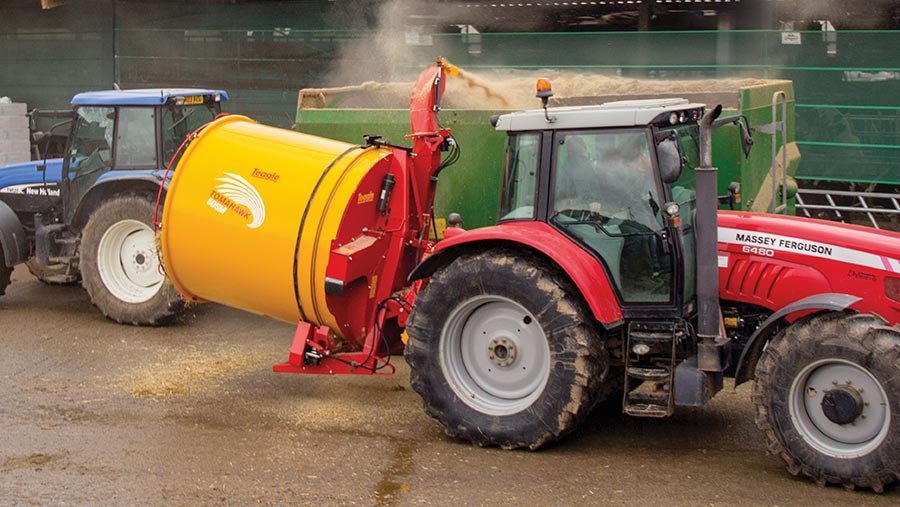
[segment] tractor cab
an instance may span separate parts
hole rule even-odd
[[[73,98],[74,123],[62,169],[62,205],[67,223],[71,223],[77,209],[87,192],[101,180],[141,174],[159,180],[157,172],[164,171],[171,158],[187,135],[195,129],[215,118],[221,111],[220,102],[227,99],[227,94],[220,90],[180,89],[148,89],[144,90],[116,90],[80,93]]]
[[[710,131],[718,125],[740,124],[746,153],[753,141],[742,117],[717,119],[722,109],[718,106],[707,113],[705,106],[679,98],[611,102],[596,106],[548,108],[549,82],[543,91],[539,80],[538,93],[545,107],[494,117],[495,129],[508,132],[498,229],[517,229],[539,225],[553,231],[538,248],[559,263],[563,249],[576,248],[562,257],[582,257],[582,266],[593,273],[573,276],[587,297],[592,291],[608,287],[607,292],[587,301],[594,311],[614,307],[615,319],[599,320],[623,343],[620,366],[625,372],[623,409],[626,414],[644,417],[665,417],[673,413],[675,405],[701,406],[721,387],[724,373],[730,366],[730,344],[719,337],[718,279],[716,261],[716,174],[711,164]]]
[[[591,254],[602,264],[626,319],[646,316],[678,318],[693,314],[696,282],[692,213],[696,199],[690,179],[699,159],[699,120],[703,115],[705,106],[677,98],[612,102],[597,106],[529,110],[497,117],[495,127],[508,133],[499,221],[544,221]]]

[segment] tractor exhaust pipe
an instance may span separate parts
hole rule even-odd
[[[696,232],[696,243],[698,318],[698,368],[703,371],[720,372],[728,367],[730,355],[728,339],[720,335],[720,312],[718,291],[719,281],[718,265],[717,212],[718,208],[717,169],[712,163],[712,150],[711,135],[721,111],[721,105],[717,105],[703,116],[700,122],[700,166],[696,168],[696,193],[697,211],[695,220]]]

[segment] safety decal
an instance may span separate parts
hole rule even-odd
[[[749,253],[771,256],[777,251],[787,252],[834,260],[847,263],[870,268],[900,273],[900,261],[887,257],[820,242],[760,232],[722,227],[718,228],[718,242],[749,246]]]
[[[721,268],[728,268],[729,262],[729,256],[725,255],[718,255],[718,267]]]
[[[249,221],[247,227],[253,229],[260,227],[265,219],[265,204],[260,194],[252,184],[241,176],[233,173],[225,172],[225,176],[216,179],[220,184],[214,187],[207,201],[207,205],[221,214],[230,211]]]

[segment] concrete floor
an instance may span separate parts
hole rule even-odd
[[[293,330],[289,325],[213,305],[192,308],[185,324],[169,328],[132,328],[105,321],[79,287],[51,287],[40,284],[20,267],[0,306],[0,505],[96,504],[159,505],[236,504],[351,505],[468,505],[521,503],[532,505],[616,504],[665,505],[898,505],[900,487],[881,495],[820,486],[790,476],[775,457],[767,455],[753,422],[748,386],[724,391],[704,410],[685,410],[669,420],[638,420],[598,410],[581,430],[558,445],[538,452],[479,449],[445,436],[441,428],[423,413],[419,397],[408,388],[408,368],[401,364],[395,377],[311,377],[271,374],[270,364],[285,360]]]

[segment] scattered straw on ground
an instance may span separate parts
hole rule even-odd
[[[236,348],[203,350],[194,347],[184,350],[170,350],[160,356],[156,362],[149,363],[128,375],[125,380],[125,384],[132,396],[139,398],[164,399],[183,394],[207,392],[214,389],[227,379],[241,372],[255,368],[263,363],[263,358],[255,354],[249,354],[244,350]]]
[[[0,463],[0,471],[7,471],[25,468],[37,468],[52,462],[61,458],[61,455],[51,455],[39,453],[29,455],[10,458]]]

